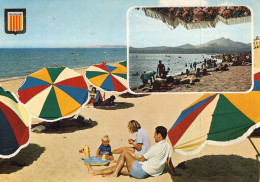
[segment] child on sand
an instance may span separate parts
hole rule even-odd
[[[103,136],[103,138],[101,138],[102,143],[99,147],[96,153],[96,158],[101,157],[104,155],[106,155],[106,157],[110,162],[114,162],[114,158],[113,158],[111,150],[111,146],[109,144],[110,140],[108,135],[104,135],[106,136]]]

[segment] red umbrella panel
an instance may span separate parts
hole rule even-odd
[[[29,143],[31,118],[28,109],[21,103],[19,101],[14,94],[10,93],[11,92],[5,91],[0,85],[0,158],[9,158],[15,156],[22,148],[26,147]]]

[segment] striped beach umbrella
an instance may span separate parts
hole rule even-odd
[[[66,67],[59,67],[57,68],[44,68],[28,76],[22,86],[19,88],[18,93],[20,101],[26,105],[33,116],[40,118],[47,121],[55,121],[64,118],[70,117],[78,111],[81,107],[88,99],[88,87],[83,76],[73,70]]]
[[[123,61],[122,61],[118,63],[117,67],[121,69],[122,69],[126,70],[124,71],[127,72],[127,60]]]
[[[127,82],[126,77],[127,79],[126,70],[119,67],[111,66],[106,64],[101,64],[97,65],[93,65],[86,69],[86,77],[89,81],[91,83],[97,87],[98,87],[104,90],[105,91],[110,91],[123,92],[127,90]]]
[[[251,92],[243,94],[206,94],[204,95],[188,107],[184,109],[174,124],[167,133],[174,149],[183,154],[197,154],[206,144],[221,145],[227,145],[242,141],[252,133],[254,129],[260,127],[260,72],[254,75],[255,80],[253,89]]]
[[[24,105],[19,102],[13,94],[7,91],[5,91],[0,85],[0,158],[9,158],[15,156],[20,150],[28,145],[29,141],[30,121],[30,117],[29,112]]]

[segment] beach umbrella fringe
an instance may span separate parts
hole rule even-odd
[[[193,155],[199,153],[206,144],[224,146],[240,142],[250,135],[256,128],[260,127],[260,119],[259,112],[260,98],[259,86],[260,72],[254,75],[254,87],[252,91],[244,94],[237,93],[213,94],[205,94],[189,106],[183,110],[172,127],[168,130],[168,135],[174,150],[179,153],[186,155]]]
[[[190,151],[184,151],[178,148],[174,148],[173,146],[174,151],[180,154],[189,156],[199,154],[203,148],[207,145],[224,146],[226,146],[236,144],[241,142],[250,136],[252,132],[256,129],[260,127],[260,123],[256,123],[258,124],[252,126],[241,136],[236,139],[224,142],[223,141],[219,141],[207,140],[200,145],[196,150]]]
[[[252,22],[250,14],[246,16],[242,16],[230,17],[226,18],[222,16],[224,15],[217,15],[213,18],[207,18],[210,20],[206,20],[196,21],[192,22],[186,21],[182,18],[180,18],[177,16],[173,18],[170,18],[164,14],[157,10],[159,9],[155,8],[143,8],[143,12],[144,11],[146,16],[156,19],[160,20],[165,23],[166,23],[174,28],[175,28],[180,24],[186,28],[187,29],[195,29],[215,27],[218,22],[220,21],[228,25],[238,24],[243,23]],[[190,18],[192,15],[192,13],[190,13]],[[204,8],[206,7],[201,7]],[[181,9],[183,8],[178,8]]]

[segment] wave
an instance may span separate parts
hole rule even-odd
[[[23,76],[12,77],[4,78],[0,78],[0,82],[2,82],[12,80],[24,78],[27,76],[25,75]]]

